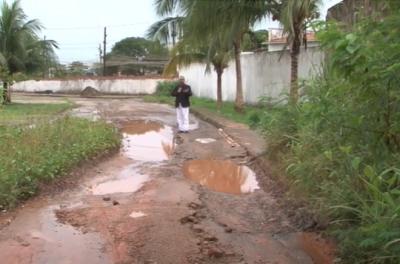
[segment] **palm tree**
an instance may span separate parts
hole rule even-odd
[[[215,39],[210,40],[207,48],[206,43],[188,44],[186,39],[181,40],[172,50],[171,54],[171,58],[166,67],[164,71],[164,75],[175,75],[177,72],[177,66],[185,66],[189,65],[193,63],[206,63],[207,65],[205,70],[205,74],[210,72],[210,64],[212,64],[217,75],[217,107],[219,110],[222,106],[222,76],[224,71],[228,66],[228,64],[232,56],[231,50],[223,49],[222,47],[218,46],[219,42]]]
[[[230,51],[223,50],[217,51],[217,49],[212,57],[211,62],[217,75],[217,109],[221,109],[222,105],[222,76],[224,71],[228,66],[228,64],[232,56],[232,52]]]
[[[188,31],[199,38],[209,35],[221,35],[221,41],[224,42],[224,45],[233,47],[234,52],[236,75],[236,87],[235,110],[242,113],[244,109],[244,102],[242,78],[241,59],[242,43],[243,37],[250,29],[253,24],[263,18],[269,13],[270,3],[276,1],[272,0],[267,1],[259,0],[242,0],[222,1],[200,0],[191,2],[186,10],[188,18]]]
[[[30,74],[37,74],[39,73],[43,75],[43,77],[47,77],[49,68],[57,65],[58,61],[57,55],[55,53],[54,48],[58,48],[58,44],[53,40],[46,40],[48,39],[39,40],[35,38],[27,41],[26,46],[26,53],[27,57],[25,59],[25,73]]]
[[[39,21],[35,19],[29,20],[20,5],[20,1],[18,0],[9,5],[4,1],[1,7],[0,22],[0,61],[3,73],[7,71],[7,75],[11,75],[19,71],[25,71],[28,69],[33,69],[38,66],[32,63],[35,57],[38,53],[38,46],[43,47],[40,52],[46,51],[49,56],[55,56],[53,48],[57,46],[54,41],[40,41],[38,35],[39,31],[43,28]],[[10,102],[10,95],[8,89],[9,84],[8,77],[3,74],[3,92],[4,102]]]
[[[234,52],[236,73],[236,89],[235,110],[241,113],[244,109],[244,103],[241,64],[241,47],[244,34],[248,31],[254,23],[269,14],[281,2],[278,0],[233,0],[227,1],[205,0],[156,0],[156,8],[159,15],[173,14],[175,12],[180,13],[179,22],[179,32],[183,33],[183,37],[191,43],[201,42],[205,40],[210,39],[214,36],[218,36],[218,40],[221,42],[220,46],[229,47],[228,50],[233,48]],[[157,28],[155,23],[154,28],[148,33],[153,32],[148,36],[157,36],[154,33],[158,32],[164,40],[173,35],[173,31],[169,30],[171,27],[160,21]],[[173,21],[171,17],[170,19],[163,22]]]
[[[151,39],[160,41],[162,43],[167,44],[171,42],[169,41],[172,41],[172,45],[175,46],[177,38],[180,38],[182,35],[182,24],[184,20],[184,17],[180,16],[177,16],[173,17],[167,17],[159,21],[158,21],[151,25],[151,26],[147,32],[147,37]]]
[[[290,93],[290,101],[292,104],[296,104],[299,98],[298,71],[298,60],[302,43],[302,42],[306,41],[305,35],[308,21],[317,17],[318,17],[318,10],[321,0],[284,0],[281,11],[278,19],[283,26],[284,32],[288,37],[288,44],[290,48],[291,62],[291,70]]]
[[[177,39],[182,37],[182,29],[185,16],[167,16],[174,14],[175,11],[179,12],[180,8],[185,0],[155,0],[155,4],[156,10],[157,15],[164,17],[163,19],[152,24],[147,33],[147,37],[154,40],[158,40],[162,43],[167,44],[171,41],[173,46],[175,46]]]

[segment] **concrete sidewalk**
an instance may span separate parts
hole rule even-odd
[[[248,154],[253,157],[258,157],[265,154],[267,149],[266,141],[264,137],[246,125],[232,121],[217,114],[204,108],[191,108],[191,113],[203,120],[215,126],[215,127],[223,129],[226,134],[247,150]]]

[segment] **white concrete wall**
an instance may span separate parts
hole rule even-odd
[[[290,56],[288,52],[285,52],[280,60],[281,52],[277,52],[243,53],[241,57],[242,59],[242,72],[244,95],[246,103],[257,103],[261,97],[265,96],[275,99],[281,98],[284,93],[287,93],[290,83]],[[193,91],[196,96],[216,99],[217,93],[217,77],[214,71],[210,74],[205,74],[205,65],[199,64],[193,64],[188,67],[180,69],[180,75],[185,76],[188,84],[191,85]],[[302,50],[299,61],[299,77],[303,79],[310,78],[320,71],[323,58],[323,53],[317,48],[310,48],[306,50]],[[234,101],[236,93],[236,74],[234,61],[231,61],[228,68],[224,72],[222,78],[223,101]]]
[[[290,83],[290,56],[288,52],[284,53],[279,61],[282,52],[274,52],[242,53],[242,71],[244,95],[245,102],[250,103],[257,103],[261,97],[269,97],[275,99],[281,98],[284,93],[287,93]],[[157,83],[165,79],[100,79],[55,80],[42,80],[38,81],[32,80],[17,83],[13,85],[13,90],[23,92],[38,92],[48,90],[55,92],[66,93],[70,92],[78,93],[88,86],[94,87],[102,93],[121,94],[150,94],[155,92]],[[193,91],[196,96],[216,99],[217,89],[217,77],[214,71],[209,74],[205,74],[205,65],[199,64],[194,64],[180,70],[180,74],[185,76],[188,84],[191,85]],[[317,48],[310,48],[301,52],[299,63],[299,77],[305,79],[312,77],[319,71],[323,60],[323,53]],[[236,72],[233,60],[224,72],[222,79],[223,101],[234,101],[236,93]]]
[[[271,52],[277,51],[281,51],[286,47],[289,51],[289,45],[288,47],[286,43],[277,43],[271,42],[273,43],[268,43],[268,51]],[[316,48],[320,47],[320,42],[316,41],[308,41],[307,43],[307,47],[310,48]]]
[[[15,83],[12,87],[12,91],[25,92],[39,92],[49,90],[60,93],[78,93],[88,86],[95,88],[101,92],[107,94],[107,93],[118,94],[150,94],[156,91],[157,82],[164,80],[162,79],[76,79],[74,80],[40,80],[38,81],[32,80]]]

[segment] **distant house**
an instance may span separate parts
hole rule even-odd
[[[287,35],[284,34],[283,29],[279,28],[270,28],[268,32],[269,32],[268,47],[268,51],[280,51],[284,49],[287,44]],[[320,45],[318,40],[316,39],[315,32],[311,31],[307,31],[306,33],[307,43],[307,47],[317,47]],[[285,48],[289,49],[289,46]]]

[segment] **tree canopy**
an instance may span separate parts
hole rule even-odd
[[[144,38],[138,37],[128,37],[118,42],[114,45],[110,54],[111,56],[114,55],[127,56],[136,58],[143,57],[153,57],[166,58],[168,55],[168,49],[164,46],[158,41],[149,40]]]
[[[29,19],[20,5],[20,1],[18,0],[9,5],[6,1],[2,2],[0,13],[0,57],[1,77],[5,82],[3,94],[4,102],[10,102],[10,95],[7,89],[9,80],[11,80],[13,74],[20,73],[30,74],[34,75],[39,73],[44,76],[48,75],[48,70],[52,64],[56,64],[57,60],[54,50],[57,46],[56,42],[52,40],[40,39],[39,34],[43,28],[42,24],[36,19]]]

